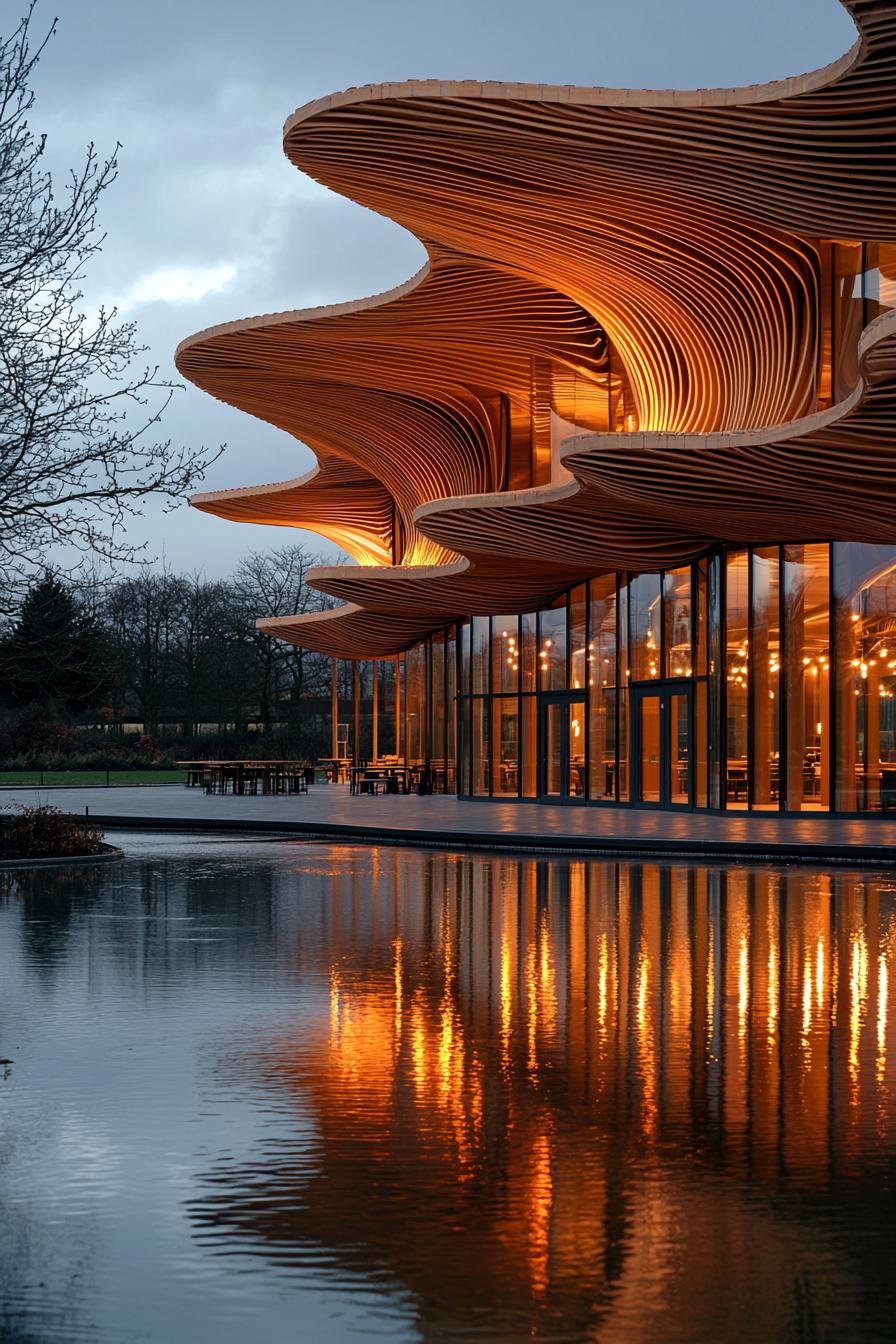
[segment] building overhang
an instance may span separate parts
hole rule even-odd
[[[577,579],[613,568],[647,569],[685,562],[712,542],[809,538],[893,540],[895,328],[890,314],[853,333],[856,378],[840,399],[830,396],[829,244],[896,243],[896,4],[851,0],[858,40],[842,58],[820,71],[771,84],[728,90],[644,91],[429,81],[351,89],[302,107],[285,125],[284,148],[292,163],[324,184],[406,226],[425,244],[431,261],[418,275],[391,293],[329,308],[247,319],[189,337],[176,353],[180,372],[217,397],[281,427],[314,449],[320,471],[281,485],[199,496],[195,505],[225,517],[309,527],[340,543],[358,563],[317,571],[317,585],[350,605],[317,615],[259,622],[269,633],[342,657],[387,656],[463,613],[526,610]],[[514,434],[537,409],[532,390],[543,367],[551,370],[547,405],[570,430],[535,488],[513,489]]]

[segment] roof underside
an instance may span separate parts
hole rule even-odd
[[[856,0],[846,5],[860,33],[854,48],[828,69],[774,85],[690,94],[430,82],[354,89],[300,109],[285,126],[285,150],[292,163],[329,187],[397,221],[422,239],[431,260],[420,274],[390,294],[336,307],[250,319],[205,331],[181,343],[176,359],[182,373],[214,396],[280,427],[313,448],[320,468],[301,479],[196,497],[194,505],[227,518],[311,528],[341,545],[358,563],[316,571],[315,583],[348,604],[322,615],[261,621],[272,634],[341,657],[388,656],[462,613],[528,610],[581,577],[617,568],[648,569],[685,561],[714,541],[837,539],[895,541],[896,315],[879,316],[858,340],[853,385],[831,406],[823,399],[825,240],[896,242],[896,3]],[[549,483],[513,490],[507,428],[531,415],[533,369],[548,367],[575,388],[575,407],[561,413],[585,432],[565,441]],[[637,432],[623,432],[596,407],[613,402],[622,378],[636,413]]]

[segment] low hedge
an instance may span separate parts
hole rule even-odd
[[[0,814],[0,860],[59,858],[81,858],[100,854],[106,851],[103,832],[94,826],[84,824],[69,814],[49,805],[33,807],[17,805],[12,809]]]
[[[166,756],[154,760],[135,752],[116,751],[98,752],[59,755],[55,754],[0,757],[0,773],[45,771],[49,772],[122,770],[150,772],[160,770],[170,771],[177,768],[175,761]]]

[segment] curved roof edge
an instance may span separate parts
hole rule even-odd
[[[818,91],[849,73],[860,61],[864,53],[865,39],[853,2],[840,0],[857,29],[857,38],[849,49],[833,61],[812,71],[778,80],[742,86],[687,89],[618,88],[607,86],[558,85],[524,82],[428,79],[386,82],[352,87],[314,99],[296,109],[285,121],[283,129],[284,139],[300,123],[322,112],[357,104],[401,98],[475,98],[626,108],[695,108],[747,106],[799,96]]]

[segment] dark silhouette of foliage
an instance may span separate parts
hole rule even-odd
[[[28,588],[17,620],[0,644],[0,685],[5,696],[14,704],[38,707],[30,736],[42,738],[44,747],[50,746],[47,733],[53,734],[55,714],[80,714],[99,704],[107,683],[107,649],[105,636],[95,619],[65,584],[52,574],[45,574]],[[28,731],[27,719],[21,726]]]
[[[17,805],[10,814],[0,817],[0,860],[84,857],[100,854],[106,851],[103,834],[98,828],[80,822],[70,815],[48,805],[33,807]]]
[[[243,558],[232,577],[211,581],[201,576],[143,569],[131,577],[85,584],[57,574],[36,579],[0,644],[0,770],[126,770],[167,769],[186,758],[281,757],[310,760],[330,752],[330,658],[274,640],[255,628],[258,615],[284,616],[327,609],[333,600],[311,589],[306,573],[318,560],[296,544]],[[362,741],[369,741],[373,663],[361,663]],[[351,697],[351,668],[340,662],[339,693],[344,705]]]

